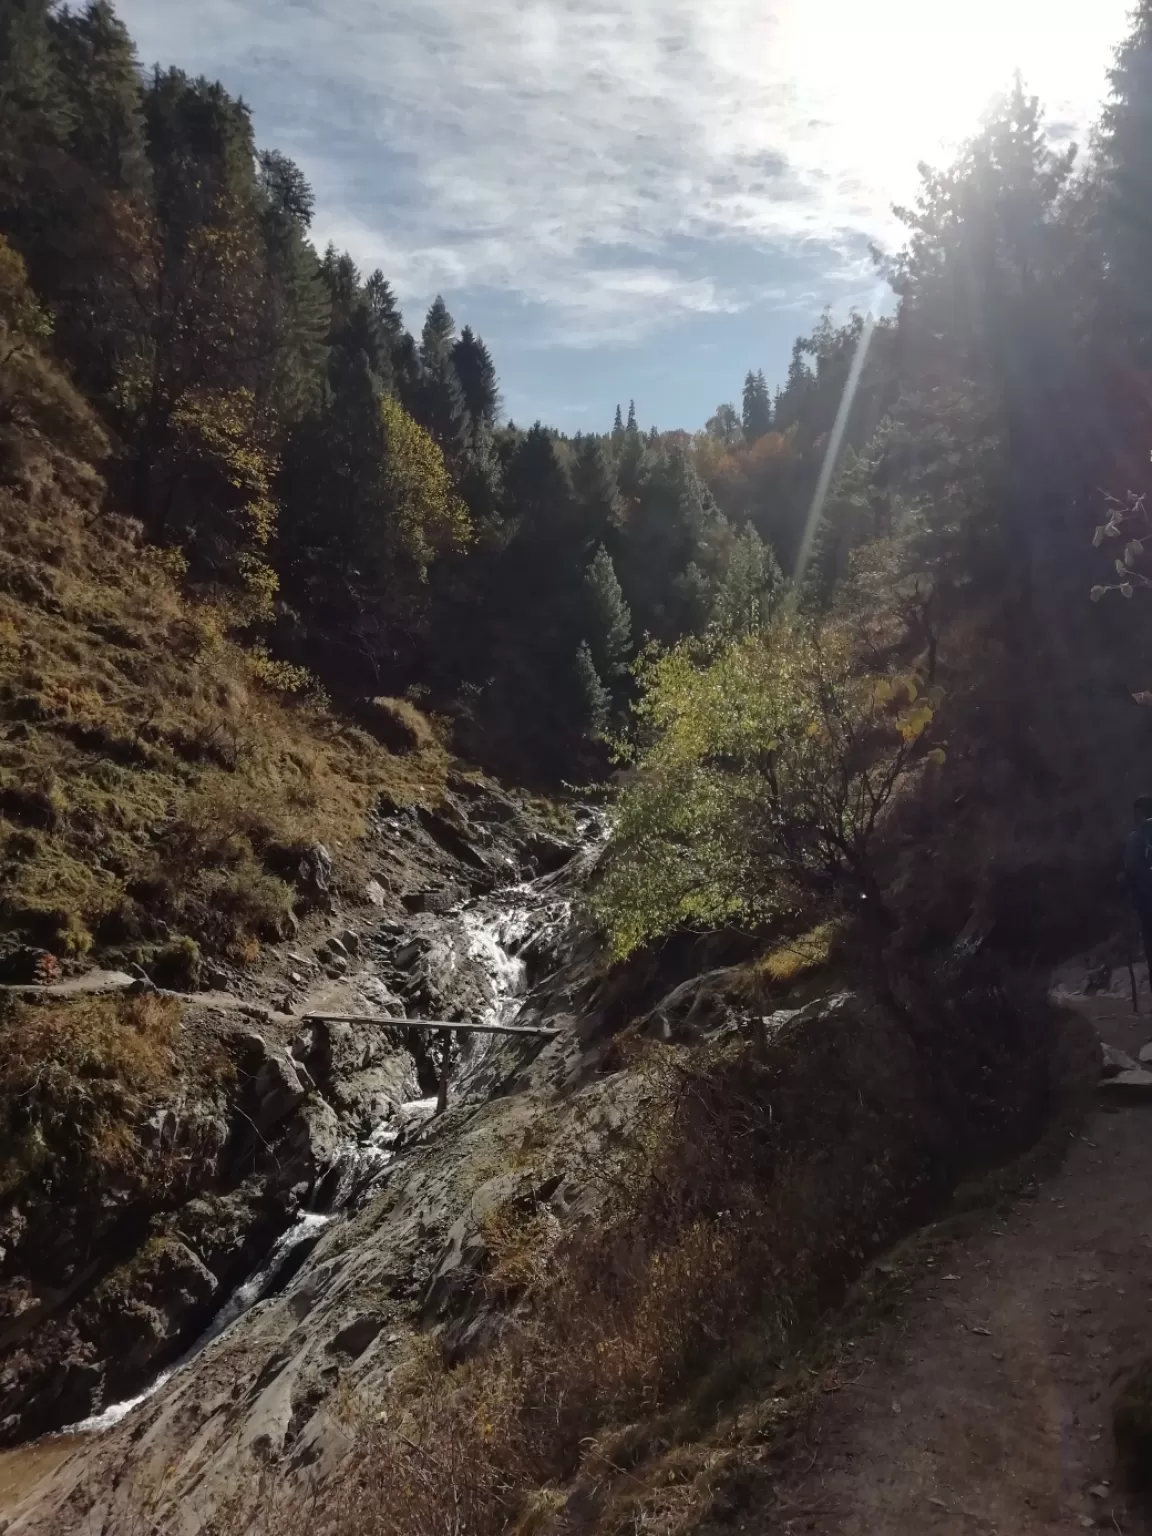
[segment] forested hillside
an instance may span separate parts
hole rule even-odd
[[[8,480],[33,527],[42,512],[27,471],[29,432],[104,478],[86,501],[140,529],[140,555],[200,624],[244,650],[269,695],[334,705],[363,724],[372,698],[399,697],[432,712],[452,750],[521,780],[582,782],[608,767],[610,740],[645,769],[628,795],[601,911],[621,950],[679,924],[764,917],[834,891],[881,906],[874,850],[912,778],[952,806],[975,804],[962,774],[986,775],[988,753],[1023,777],[1027,815],[1083,745],[1110,731],[1129,746],[1145,731],[1134,696],[1148,691],[1141,593],[1152,324],[1145,280],[1152,20],[1143,6],[1117,59],[1112,92],[1089,156],[1048,144],[1040,108],[1018,80],[951,168],[924,171],[902,252],[878,259],[898,300],[888,318],[825,319],[795,345],[787,377],[773,392],[760,369],[697,433],[642,428],[631,403],[606,432],[572,436],[503,418],[496,364],[483,340],[435,300],[416,335],[405,326],[386,273],[361,274],[348,255],[309,243],[313,193],[292,161],[259,143],[247,108],[217,84],[166,68],[142,71],[128,33],[104,0],[75,11],[40,0],[8,0],[0,10],[0,223]],[[1076,768],[1081,814],[1060,846],[1101,831],[1093,800],[1119,788]],[[26,784],[5,792],[10,868],[28,842]],[[44,550],[7,588],[15,603],[43,579]],[[1064,668],[1064,704],[1042,695]],[[1077,729],[1058,716],[1078,691]]]
[[[813,1332],[879,1254],[940,1211],[962,1181],[1030,1145],[1099,1062],[1049,1006],[1051,966],[1076,955],[1081,977],[1136,977],[1117,865],[1132,798],[1152,781],[1152,0],[1137,5],[1096,131],[1082,153],[1047,135],[1041,107],[1018,78],[946,168],[923,167],[900,249],[874,256],[892,295],[878,316],[824,314],[777,383],[753,356],[734,363],[734,391],[699,430],[650,426],[630,401],[596,434],[507,420],[489,346],[440,299],[406,325],[388,277],[311,240],[312,188],[220,84],[141,64],[111,5],[0,0],[0,975],[9,1058],[0,1077],[0,1433],[9,1445],[83,1421],[12,1530],[338,1530],[344,1536],[751,1529],[771,1502],[777,1441],[813,1410]],[[530,797],[575,786],[602,791],[609,811]],[[133,971],[41,986],[93,957]]]

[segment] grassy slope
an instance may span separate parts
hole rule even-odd
[[[446,756],[434,740],[400,757],[315,703],[298,703],[261,680],[262,660],[225,635],[216,610],[187,602],[160,553],[144,545],[138,526],[106,510],[105,487],[93,465],[104,448],[101,430],[64,380],[40,360],[27,355],[10,365],[0,400],[0,953],[22,939],[68,956],[98,949],[146,958],[155,947],[187,936],[205,947],[251,960],[261,941],[289,930],[293,892],[277,873],[290,872],[293,848],[323,840],[337,858],[362,830],[364,813],[382,789],[402,800],[432,794],[443,777]]]

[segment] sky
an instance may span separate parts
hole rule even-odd
[[[887,303],[868,254],[871,243],[893,249],[901,235],[891,204],[915,197],[918,162],[943,163],[1018,69],[1045,105],[1052,138],[1082,142],[1104,95],[1112,49],[1125,32],[1126,0],[742,0],[197,0],[116,0],[145,64],[172,64],[219,79],[251,106],[258,143],[288,153],[308,175],[317,196],[313,238],[349,250],[366,274],[379,266],[397,292],[412,330],[439,291],[460,325],[469,324],[487,340],[500,372],[506,415],[524,424],[539,418],[570,431],[605,429],[617,402],[634,398],[642,426],[696,428],[759,367],[773,386],[783,380],[792,343],[830,305],[834,317]]]

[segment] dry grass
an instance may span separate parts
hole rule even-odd
[[[96,1185],[110,1174],[133,1177],[147,1158],[139,1137],[139,1122],[145,1105],[171,1088],[178,1078],[179,1006],[174,1000],[145,995],[137,997],[91,998],[60,1006],[13,1006],[1,1024],[3,1048],[0,1070],[0,1194],[12,1191],[25,1179],[50,1168],[58,1180],[63,1167],[71,1170],[69,1177]]]
[[[818,925],[801,935],[785,940],[748,966],[747,976],[749,987],[754,991],[770,988],[786,988],[805,976],[813,974],[827,965],[832,958],[835,941],[840,930],[836,923],[829,921]]]
[[[338,858],[362,833],[365,813],[381,789],[402,800],[435,793],[447,767],[444,749],[424,736],[404,758],[394,756],[358,728],[333,717],[322,701],[285,694],[269,684],[267,658],[230,640],[217,610],[185,601],[179,586],[179,562],[144,544],[137,526],[102,509],[103,487],[96,472],[75,454],[99,450],[99,430],[61,380],[68,411],[47,389],[51,371],[36,363],[48,403],[8,411],[0,429],[0,928],[66,956],[97,947],[148,960],[153,947],[181,934],[243,960],[289,927],[293,892],[277,875],[276,848],[323,841]]]

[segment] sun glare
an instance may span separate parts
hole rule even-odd
[[[933,0],[888,0],[884,7],[865,6],[858,0],[798,0],[783,11],[772,75],[806,81],[815,103],[804,152],[822,159],[831,173],[858,180],[861,194],[877,189],[902,198],[914,187],[916,162],[937,160],[972,132],[992,99],[1007,88],[1018,68],[1028,89],[1041,97],[1050,127],[1071,132],[1081,142],[1105,92],[1112,50],[1125,31],[1127,0],[969,0],[961,7]]]

